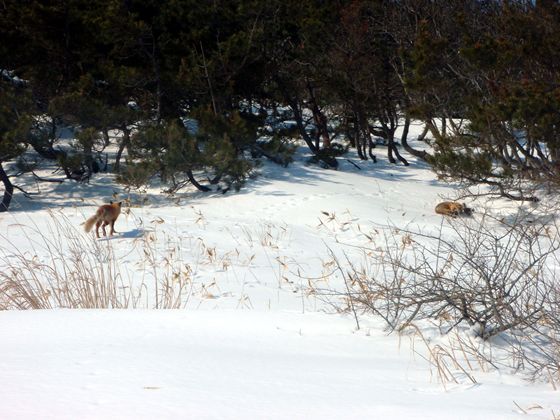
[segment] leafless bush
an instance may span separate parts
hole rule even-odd
[[[530,367],[535,374],[545,373],[557,379],[560,372],[560,287],[558,283],[560,236],[552,220],[536,222],[527,215],[497,220],[486,213],[473,219],[443,219],[440,228],[434,232],[389,228],[381,230],[381,246],[364,250],[367,262],[358,267],[347,258],[346,264],[337,263],[344,278],[348,307],[354,314],[368,312],[381,316],[392,330],[399,330],[426,321],[435,322],[444,335],[460,326],[466,328],[482,340],[491,341],[498,336],[509,345],[509,351],[518,368]]]

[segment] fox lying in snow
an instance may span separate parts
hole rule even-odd
[[[94,216],[93,216],[86,220],[84,228],[86,232],[90,232],[94,224],[96,225],[96,235],[99,239],[99,228],[101,225],[103,232],[104,236],[107,236],[106,232],[105,227],[110,224],[110,237],[115,233],[114,225],[121,211],[122,200],[121,202],[113,203],[111,200],[110,204],[103,205],[99,207]]]
[[[445,201],[438,204],[435,208],[435,212],[438,214],[446,215],[454,217],[461,215],[472,216],[473,209],[468,207],[463,203]]]

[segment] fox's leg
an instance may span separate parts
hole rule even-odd
[[[109,224],[105,221],[104,220],[102,226],[103,234],[106,238],[107,235],[106,230],[106,225]]]
[[[114,233],[118,233],[114,228],[114,227],[116,220],[113,220],[111,223],[111,235],[116,234]]]
[[[99,228],[101,224],[101,221],[97,221],[96,224],[96,234],[97,238],[100,238],[99,233]]]

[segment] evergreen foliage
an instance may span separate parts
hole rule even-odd
[[[7,0],[0,7],[0,163],[14,159],[29,145],[43,158],[56,160],[68,178],[85,182],[98,170],[113,169],[127,185],[139,187],[158,176],[172,193],[189,182],[205,192],[217,184],[224,190],[240,188],[251,174],[260,156],[286,166],[291,160],[293,136],[305,141],[313,160],[328,168],[337,168],[337,158],[352,146],[362,160],[377,160],[373,150],[382,137],[390,162],[408,165],[399,148],[429,162],[441,177],[496,186],[502,195],[508,196],[526,180],[558,186],[560,162],[560,7],[557,2],[505,2],[345,0],[217,0],[209,2],[190,0],[99,0],[59,0],[48,2]],[[407,140],[408,128],[411,120],[421,120],[436,142],[430,152],[416,150]],[[76,139],[73,150],[59,149],[57,131],[65,125],[75,129]],[[119,143],[116,157],[104,162],[102,153],[111,141],[110,131]],[[186,120],[197,121],[197,132],[184,127]],[[281,121],[294,122],[291,134]],[[395,137],[398,128],[403,133],[400,139]]]

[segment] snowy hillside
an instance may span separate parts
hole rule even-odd
[[[61,278],[73,274],[64,272],[64,259],[102,262],[97,274],[114,275],[117,293],[127,297],[110,306],[136,308],[125,310],[53,310],[0,312],[0,395],[2,419],[187,418],[269,419],[482,418],[502,419],[528,416],[549,419],[560,414],[560,395],[549,383],[532,384],[510,370],[475,366],[467,371],[450,363],[447,382],[430,357],[429,343],[438,343],[436,332],[388,334],[381,320],[370,316],[361,317],[359,330],[352,315],[336,313],[337,296],[325,296],[316,290],[341,290],[341,280],[333,264],[333,256],[362,259],[368,232],[389,225],[419,229],[438,229],[442,219],[432,211],[439,200],[457,197],[457,189],[437,181],[431,171],[418,161],[408,168],[391,165],[381,158],[379,164],[359,163],[361,170],[343,158],[338,172],[308,165],[302,151],[287,169],[265,162],[259,176],[238,193],[201,194],[193,191],[166,198],[157,189],[128,195],[108,176],[98,176],[85,185],[54,184],[41,187],[53,189],[31,200],[15,197],[11,212],[0,215],[0,236],[9,243],[2,251],[2,263],[34,260],[39,277],[46,266],[56,267]],[[128,202],[116,224],[116,237],[96,240],[79,226],[116,192]],[[179,307],[175,310],[145,310],[157,307]],[[55,304],[50,291],[44,301]]]

